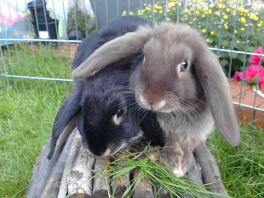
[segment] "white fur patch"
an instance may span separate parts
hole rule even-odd
[[[107,150],[101,155],[104,157],[106,157],[110,155],[111,151],[111,149],[107,148],[109,149],[105,149]]]
[[[119,125],[120,124],[122,120],[122,116],[120,117],[119,117],[116,115],[114,115],[112,119],[112,120],[115,125]]]
[[[185,174],[185,172],[182,168],[181,164],[179,164],[179,168],[175,168],[173,171],[174,174],[178,177],[183,177]]]
[[[147,106],[148,106],[148,103],[142,95],[141,96],[140,94],[139,99],[142,104],[142,105]]]
[[[156,109],[160,109],[162,108],[166,105],[166,101],[165,100],[161,100],[160,102],[154,105],[155,110]]]

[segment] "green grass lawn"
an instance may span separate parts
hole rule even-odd
[[[25,196],[26,191],[33,165],[43,146],[50,134],[53,120],[62,100],[67,94],[71,86],[71,82],[57,82],[36,80],[16,79],[6,79],[0,77],[0,198],[15,197],[20,198]],[[232,197],[241,198],[259,198],[264,197],[264,130],[250,125],[243,125],[241,128],[241,142],[240,146],[233,148],[226,144],[218,134],[214,134],[210,139],[208,144],[218,163],[226,189]],[[70,60],[58,57],[56,51],[46,46],[34,52],[22,46],[18,46],[2,50],[4,59],[0,55],[0,69],[2,66],[3,60],[8,66],[8,72],[12,74],[62,78],[70,78]]]

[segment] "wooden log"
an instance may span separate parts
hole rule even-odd
[[[58,194],[58,198],[64,198],[68,193],[68,179],[69,181],[71,171],[74,163],[77,157],[78,153],[78,152],[80,145],[81,140],[79,135],[77,129],[75,129],[76,131],[75,135],[74,133],[74,138],[71,147],[71,149],[67,157],[65,164],[65,166],[62,178],[61,183],[60,189]]]
[[[47,158],[46,158],[49,152],[50,148],[50,142],[51,138],[49,138],[48,143],[45,145],[44,146],[40,155],[37,159],[32,172],[28,190],[27,191],[26,198],[31,198],[40,197],[40,196],[42,192],[45,187],[47,179],[57,159],[55,159],[55,157],[51,160],[47,160]],[[44,170],[46,171],[41,171]]]
[[[91,197],[92,195],[92,173],[91,171],[93,167],[94,163],[94,158],[88,154],[88,151],[81,139],[81,137],[78,132],[78,146],[76,143],[76,149],[75,149],[78,154],[71,169],[70,175],[67,182],[68,186],[68,195],[74,197],[78,196],[85,197]]]
[[[140,180],[135,188],[133,198],[153,198],[154,196],[151,184],[149,179],[145,177],[144,178]],[[133,174],[133,178],[136,178],[138,174],[138,170],[135,170]]]
[[[55,165],[52,169],[52,171],[48,178],[47,183],[40,197],[41,198],[48,198],[46,197],[53,198],[57,198],[60,186],[64,168],[68,153],[70,152],[72,143],[74,138],[75,133],[72,133],[69,137],[58,160]]]
[[[105,163],[104,159],[98,157],[97,159],[96,157],[94,168],[94,179],[93,194],[93,198],[98,198],[109,197],[109,194],[111,194],[110,189],[110,187],[104,176],[102,176],[102,173],[105,168],[104,162]]]
[[[105,178],[101,175],[103,170],[105,169],[105,161],[101,158],[95,158],[89,155],[87,145],[83,143],[78,131],[74,130],[68,138],[67,134],[62,138],[66,143],[63,148],[62,152],[56,152],[54,156],[50,161],[46,159],[50,146],[50,141],[45,145],[41,154],[38,158],[35,166],[34,167],[28,191],[26,197],[29,198],[34,198],[38,197],[43,198],[51,198],[56,197],[61,198],[70,197],[72,198],[77,197],[88,198],[92,197],[96,198],[107,197],[112,194],[116,197],[122,197],[124,192],[130,184],[129,177],[129,173],[120,180],[113,181],[110,187]],[[221,180],[220,174],[215,160],[204,144],[202,144],[196,148],[192,157],[192,164],[187,173],[187,177],[189,177],[192,183],[194,183],[198,185],[209,184],[209,191],[223,194],[223,197],[228,195]],[[133,196],[135,198],[143,198],[154,197],[152,187],[148,178],[144,178],[139,183],[135,189]],[[158,198],[170,197],[169,193],[162,188],[159,193]],[[134,170],[134,177],[136,177],[138,173]],[[60,145],[64,144],[62,139]],[[185,197],[192,198],[189,196],[182,196]]]
[[[214,158],[207,148],[205,144],[202,143],[194,150],[194,154],[196,161],[200,164],[201,168],[202,177],[203,181],[204,184],[208,184],[209,185],[208,190],[211,192],[220,193],[224,195],[222,196],[228,196],[228,194],[225,189],[221,179],[220,173],[216,162]]]
[[[119,198],[123,197],[124,193],[126,190],[130,185],[130,178],[129,173],[126,173],[126,174],[115,180],[111,183],[111,189],[112,189],[111,191],[115,198]]]

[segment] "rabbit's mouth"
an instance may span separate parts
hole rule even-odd
[[[127,144],[123,142],[123,143],[118,146],[114,145],[110,145],[101,156],[104,157],[108,157],[112,156],[122,149],[126,148]]]

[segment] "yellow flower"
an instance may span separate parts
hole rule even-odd
[[[240,30],[243,31],[246,29],[242,27]]]
[[[134,13],[133,12],[129,12],[129,15],[134,15]]]
[[[227,29],[228,29],[228,25],[226,24],[224,24],[224,28]]]
[[[242,23],[245,23],[246,21],[245,17],[241,17],[240,20]]]
[[[195,14],[200,14],[200,11],[196,11]]]
[[[249,15],[250,19],[255,20],[255,21],[259,20],[259,17],[252,13],[250,14]]]
[[[207,43],[211,43],[212,42],[208,37],[206,40]]]
[[[122,13],[122,16],[126,16],[127,15],[127,11],[125,9]]]
[[[151,11],[151,8],[150,7],[146,7],[145,11],[146,10],[147,11]]]
[[[220,8],[224,8],[224,6],[221,2],[221,4],[217,4],[217,7]]]
[[[212,9],[209,9],[208,13],[209,11],[209,14],[212,14]]]
[[[237,10],[241,13],[243,13],[244,9],[245,8],[239,7]]]
[[[262,27],[262,24],[261,23],[257,23],[257,27]]]
[[[214,35],[215,35],[215,32],[212,32],[209,34]]]
[[[169,8],[173,7],[177,4],[174,2],[169,2],[168,5]]]
[[[188,11],[190,10],[186,9],[184,10],[184,14],[186,14],[190,12]]]
[[[162,9],[162,6],[155,4],[154,7],[155,9],[160,10]]]
[[[226,12],[230,12],[231,11],[230,8],[226,8]]]
[[[214,13],[216,14],[214,15],[220,16],[220,12],[218,11]]]
[[[205,28],[201,30],[202,33],[206,33],[207,31]]]
[[[204,11],[208,11],[209,10],[208,6],[207,6],[203,8]]]
[[[164,12],[161,10],[158,12],[161,14]]]
[[[224,19],[228,19],[228,15],[224,15],[223,17]]]

